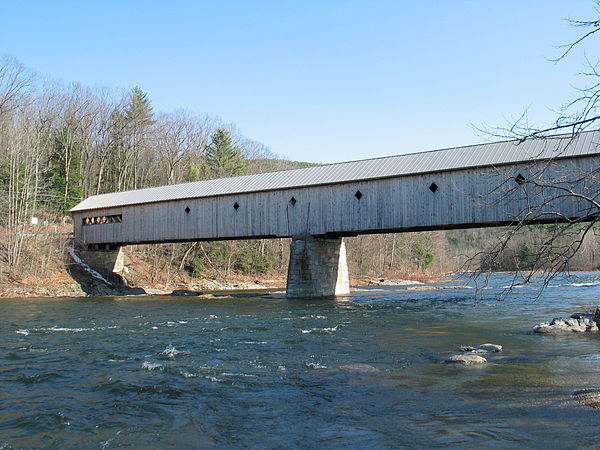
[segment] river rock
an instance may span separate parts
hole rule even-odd
[[[501,345],[495,344],[488,343],[482,344],[476,347],[470,346],[460,346],[459,351],[467,353],[476,354],[483,354],[501,352],[503,348]]]
[[[588,406],[594,409],[600,409],[600,389],[596,388],[590,388],[577,391],[572,395],[579,403],[583,405]]]
[[[476,347],[470,346],[461,346],[458,351],[473,354],[485,354],[489,352],[486,350],[480,349]]]
[[[171,294],[168,295],[175,296],[195,296],[202,295],[202,293],[200,292],[193,291],[182,289],[176,289],[178,290],[174,290]]]
[[[484,350],[484,351],[493,353],[502,352],[503,348],[502,345],[495,344],[489,343],[485,343],[487,344],[482,344],[477,347],[480,350]]]
[[[468,353],[459,354],[450,356],[446,361],[447,363],[467,365],[479,365],[487,363],[487,359],[483,357],[476,354]]]
[[[555,318],[550,322],[545,322],[534,327],[534,332],[539,333],[548,334],[568,332],[585,332],[598,331],[599,329],[597,324],[594,319],[593,314],[583,313],[585,314],[574,314],[567,318]]]

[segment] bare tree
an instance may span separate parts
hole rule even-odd
[[[5,115],[16,109],[22,104],[23,94],[32,84],[34,80],[34,75],[19,62],[14,58],[5,56],[0,59],[0,118]]]
[[[6,199],[6,209],[2,212],[1,221],[6,225],[6,237],[5,254],[3,258],[6,262],[9,273],[14,273],[20,263],[24,237],[20,230],[28,216],[30,207],[35,204],[38,156],[34,150],[37,144],[36,139],[35,127],[27,112],[32,102],[30,89],[33,81],[33,76],[22,65],[12,58],[1,58],[0,63],[0,146],[3,150],[0,154],[0,166],[3,170],[4,186],[2,194]]]
[[[540,165],[523,166],[519,175],[501,174],[506,181],[500,185],[492,192],[485,194],[479,201],[497,205],[504,203],[516,204],[519,208],[511,226],[507,227],[501,237],[489,247],[475,255],[480,270],[487,271],[508,266],[513,266],[519,282],[528,282],[534,274],[545,273],[544,282],[546,284],[561,272],[568,272],[572,260],[595,229],[600,218],[600,194],[597,189],[600,184],[600,168],[586,164],[580,164],[552,159]],[[524,233],[528,233],[529,242],[515,253],[513,243],[521,237]],[[574,138],[557,140],[566,144],[575,142]],[[537,233],[529,233],[532,226],[537,226]],[[544,138],[546,143],[550,143],[558,139]],[[514,259],[513,264],[506,262],[507,257]],[[563,150],[561,145],[556,151]]]
[[[157,163],[163,169],[158,172],[157,184],[172,184],[182,180],[180,167],[186,156],[198,146],[198,137],[195,132],[195,128],[193,122],[181,112],[176,115],[163,115],[158,118],[156,126],[156,131],[155,146],[158,153],[158,158]]]
[[[581,74],[589,81],[583,86],[575,89],[577,94],[569,101],[560,107],[553,123],[539,126],[531,123],[526,110],[514,121],[509,122],[506,126],[495,127],[491,128],[485,127],[482,131],[489,136],[524,140],[553,135],[559,133],[568,133],[575,134],[588,129],[595,128],[600,118],[600,74],[599,69],[600,59],[596,60],[590,59],[584,50],[584,70]],[[590,20],[567,20],[572,27],[583,29],[583,33],[575,41],[565,44],[559,45],[560,54],[550,62],[561,63],[576,49],[597,38],[596,33],[600,31],[600,0],[596,0],[595,14],[597,17]]]
[[[600,117],[600,73],[598,69],[600,62],[592,62],[586,58],[586,69],[584,74],[589,83],[577,90],[575,98],[561,107],[553,123],[543,126],[535,126],[530,123],[526,112],[507,126],[484,130],[487,135],[524,141],[534,139],[542,140],[544,146],[554,146],[554,156],[542,165],[532,165],[519,176],[505,174],[505,182],[488,195],[487,201],[497,202],[502,201],[519,202],[522,206],[511,227],[507,228],[502,238],[489,248],[475,256],[482,271],[494,269],[499,261],[506,257],[513,241],[534,224],[547,224],[532,242],[529,250],[520,255],[514,254],[517,282],[528,282],[533,274],[544,273],[545,285],[558,274],[569,270],[571,261],[597,229],[600,218],[600,194],[597,189],[600,182],[600,167],[587,167],[575,164],[569,165],[559,164],[559,159],[570,146],[576,144],[582,132],[598,128]],[[560,46],[560,54],[554,61],[560,63],[577,48],[596,38],[596,34],[600,29],[600,2],[597,2],[595,13],[599,17],[589,20],[570,20],[570,24],[584,30],[581,36],[571,43]],[[558,209],[557,205],[566,200],[574,204],[572,213],[567,215]],[[561,134],[564,138],[556,139],[556,134]],[[600,145],[599,141],[589,145]]]

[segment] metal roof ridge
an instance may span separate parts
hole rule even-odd
[[[88,198],[119,193],[127,193],[142,190],[160,188],[168,186],[176,186],[216,180],[224,180],[236,178],[240,179],[265,174],[270,174],[297,171],[301,171],[318,168],[380,160],[429,154],[439,152],[477,147],[488,145],[508,143],[518,143],[519,139],[509,139],[505,140],[495,141],[467,145],[412,152],[403,154],[382,156],[377,157],[321,164],[317,163],[313,166],[296,168],[283,169],[266,172],[260,172],[249,174],[235,175],[191,181],[155,186],[98,194],[87,197]],[[576,136],[600,131],[600,130],[587,130],[575,134],[569,133],[531,138],[527,139],[528,140],[563,138],[569,136]]]
[[[512,139],[438,149],[424,151],[420,151],[397,155],[393,155],[323,164],[306,167],[283,169],[272,171],[207,179],[140,188],[92,195],[83,200],[79,204],[74,206],[70,211],[78,211],[80,205],[90,199],[99,199],[116,195],[120,197],[133,193],[160,191],[169,187],[180,189],[185,186],[197,186],[214,182],[221,184],[234,179],[240,182],[251,177],[257,178],[277,175],[281,176],[293,172],[296,177],[311,176],[310,172],[316,171],[320,172],[325,171],[325,175],[333,168],[344,165],[350,166],[372,162],[391,160],[398,160],[399,164],[402,164],[401,160],[414,158],[419,155],[418,167],[423,165],[433,154],[461,150],[465,150],[495,145],[502,149],[503,144],[513,144],[518,145],[522,143],[547,139],[564,139],[570,137],[577,139],[580,135],[592,136],[600,130],[588,130],[577,133],[567,133],[536,137],[524,140]]]
[[[600,131],[600,129],[595,130],[587,130],[576,133],[566,133],[553,135],[532,137],[523,140],[517,139],[509,139],[462,145],[437,149],[410,152],[405,154],[381,156],[377,157],[337,162],[333,163],[319,164],[311,167],[291,169],[285,169],[269,172],[262,172],[265,173],[271,173],[294,170],[300,170],[310,168],[336,165],[379,160],[390,158],[406,157],[410,156],[434,153],[460,149],[464,149],[489,145],[511,143],[519,144],[535,140],[552,139],[562,139],[570,136],[575,137],[585,134],[592,134]]]

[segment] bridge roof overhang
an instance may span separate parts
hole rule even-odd
[[[600,154],[600,131],[590,131],[580,133],[532,139],[495,142],[454,148],[363,160],[331,164],[295,169],[207,180],[96,195],[87,198],[69,211],[74,212],[195,198],[214,197],[219,196],[336,184],[464,169],[506,165],[558,158],[573,158]]]

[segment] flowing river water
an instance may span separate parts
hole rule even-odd
[[[579,333],[556,336],[533,334],[533,325],[600,304],[600,273],[587,273],[572,279],[556,279],[540,296],[535,286],[517,288],[507,294],[502,288],[512,281],[508,275],[495,275],[486,289],[476,290],[459,280],[425,291],[403,286],[361,289],[344,298],[321,300],[291,300],[263,293],[237,298],[226,296],[211,299],[151,296],[133,297],[10,299],[0,300],[0,448],[162,448],[170,446],[190,448],[323,448],[518,447],[598,447],[600,412],[575,402],[572,393],[580,389],[600,386],[600,333]],[[443,363],[460,345],[477,345],[489,342],[504,345],[504,351],[490,356],[484,367],[464,367]]]

